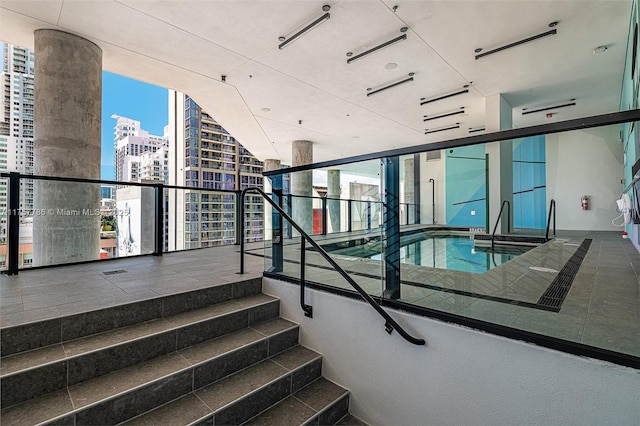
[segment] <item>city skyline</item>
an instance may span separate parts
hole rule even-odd
[[[164,127],[168,124],[168,89],[108,72],[103,70],[103,94],[101,140],[101,180],[115,180],[114,143],[114,128],[117,120],[111,117],[114,114],[127,117],[141,122],[142,127],[151,134],[163,136]]]

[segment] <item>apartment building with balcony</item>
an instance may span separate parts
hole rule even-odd
[[[169,184],[197,188],[233,191],[253,187],[263,188],[262,170],[264,165],[244,147],[209,114],[205,111],[187,94],[169,90],[169,131],[170,145],[169,167],[170,171]],[[185,190],[178,194],[177,191],[170,192],[169,247],[182,247],[186,249],[232,244],[235,240],[235,196],[231,193],[211,194]],[[264,235],[264,206],[259,196],[249,197],[245,217],[249,220],[247,230],[251,241],[261,241]],[[183,223],[176,226],[176,220]],[[176,204],[185,208],[175,207]]]

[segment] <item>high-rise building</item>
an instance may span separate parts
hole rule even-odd
[[[188,95],[170,90],[169,115],[169,133],[170,145],[169,166],[170,172],[169,181],[171,185],[220,190],[239,190],[249,187],[263,187],[262,164]],[[235,241],[235,194],[216,193],[195,191],[170,192],[169,249],[196,248],[230,244]],[[264,205],[260,196],[252,195],[245,200],[245,213],[247,241],[259,241],[263,239]]]
[[[9,44],[0,42],[0,47],[2,54],[2,70],[1,79],[3,84],[2,97],[2,109],[0,109],[0,172],[18,172],[24,174],[33,174],[34,114],[34,54],[30,50]],[[30,212],[33,208],[33,182],[29,180],[22,180],[20,191],[20,208],[22,212]],[[7,205],[7,182],[3,180],[0,183],[0,211],[6,211]],[[6,229],[6,217],[2,217],[2,230]]]
[[[0,51],[2,58],[2,67],[0,77],[3,86],[0,92],[2,97],[2,108],[0,108],[0,172],[18,172],[24,174],[33,174],[34,114],[34,55],[30,50],[6,43],[0,42]],[[19,219],[20,223],[19,267],[23,267],[32,264],[32,218],[30,214],[34,207],[33,202],[33,181],[22,179],[20,183],[19,201],[20,211]],[[0,244],[6,242],[7,232],[8,183],[6,179],[0,179]],[[4,268],[6,263],[6,246],[0,246],[0,268]]]
[[[145,180],[168,182],[168,137],[152,135],[141,128],[140,121],[114,114],[111,117],[117,120],[114,130],[114,139],[116,174],[116,180],[122,182],[138,182]]]
[[[111,116],[117,121],[114,130],[115,163],[116,167],[116,180],[120,182],[155,182],[168,183],[168,137],[152,135],[141,128],[140,121],[116,115]],[[153,251],[154,245],[155,213],[155,196],[151,189],[137,186],[123,186],[116,190],[115,205],[118,212],[116,216],[117,222],[116,246],[115,253],[118,257],[143,254]],[[164,226],[167,233],[167,214],[165,213]],[[165,199],[165,212],[169,203]],[[169,244],[165,239],[165,250]]]

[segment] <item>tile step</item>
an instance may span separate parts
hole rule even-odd
[[[67,387],[3,409],[0,413],[0,424],[28,424],[32,425],[53,422],[57,424],[95,424],[113,424],[124,421],[210,384],[297,345],[298,339],[298,325],[277,317],[273,320],[242,329],[211,340]],[[43,383],[34,382],[33,387],[43,387]]]
[[[183,397],[142,415],[122,423],[128,426],[136,426],[166,424],[179,425],[204,424],[211,425],[235,425],[243,422],[293,394],[319,378],[323,362],[320,354],[298,345],[271,358],[247,368],[210,385],[197,390]]]
[[[93,311],[69,315],[58,318],[19,325],[0,328],[0,352],[3,356],[48,346],[103,332],[153,320],[167,317],[217,304],[238,298],[261,293],[261,278],[255,278],[222,285],[208,287],[176,294],[114,306]]]
[[[261,426],[328,425],[333,425],[348,415],[349,403],[349,391],[324,378],[320,377],[309,385],[285,399],[248,421],[243,425]]]
[[[279,301],[269,296],[258,294],[228,301],[212,306],[178,314],[169,317],[121,328],[43,348],[11,355],[0,358],[0,381],[2,393],[0,404],[5,407],[124,368],[189,347],[210,339],[275,318],[279,315]]]

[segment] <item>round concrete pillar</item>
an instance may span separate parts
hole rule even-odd
[[[340,225],[341,221],[341,205],[339,199],[341,195],[340,178],[340,170],[328,170],[327,175],[327,200],[329,219],[329,232],[334,233],[341,231]]]
[[[96,44],[75,35],[55,30],[36,30],[35,35],[35,80],[34,113],[35,117],[34,170],[36,175],[93,179],[100,179],[102,68],[102,51]],[[34,265],[49,265],[98,259],[100,248],[100,185],[53,181],[34,181],[34,210],[40,214],[34,214]]]
[[[311,234],[313,230],[313,205],[311,197],[313,193],[312,184],[313,177],[311,169],[310,171],[297,172],[291,173],[290,178],[292,201],[292,217],[307,233]],[[294,167],[313,163],[313,145],[311,141],[301,140],[295,140],[292,145],[292,166]]]
[[[279,170],[281,167],[281,161],[277,159],[266,159],[263,164],[264,164],[263,169],[266,173],[268,171]]]

